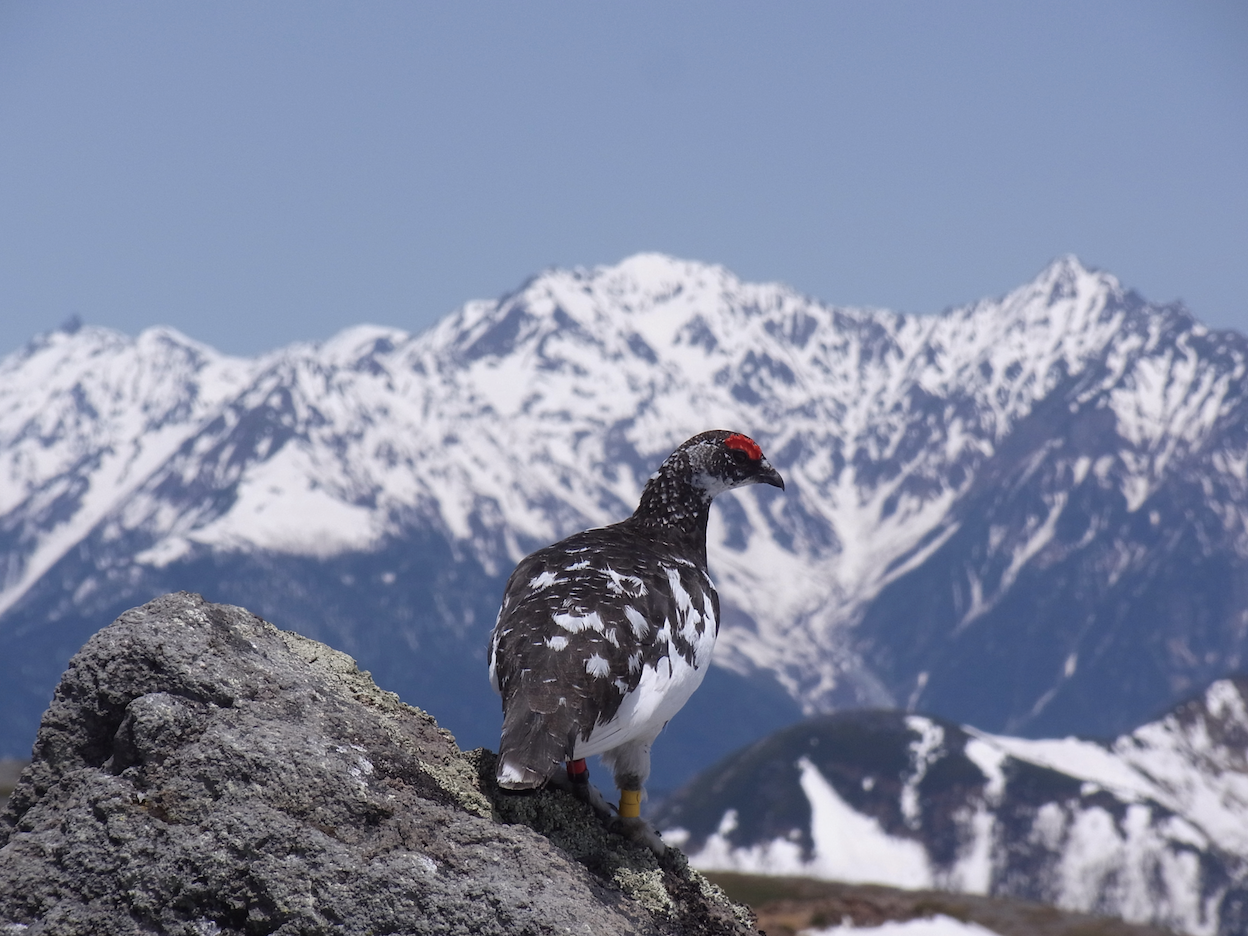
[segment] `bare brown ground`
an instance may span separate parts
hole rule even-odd
[[[849,923],[859,927],[877,926],[885,922],[943,915],[966,922],[974,922],[1002,936],[1171,936],[1170,931],[1151,926],[1131,924],[1115,919],[1063,911],[1046,905],[1005,898],[997,898],[932,891],[913,891],[874,885],[860,885],[818,880],[711,872],[704,875],[725,890],[729,897],[752,908],[758,916],[758,927],[769,936],[792,936],[803,929]]]

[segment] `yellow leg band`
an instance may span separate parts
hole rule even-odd
[[[622,818],[634,818],[640,816],[640,807],[642,795],[641,790],[622,790],[620,795],[619,814]]]

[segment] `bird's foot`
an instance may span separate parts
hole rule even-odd
[[[609,828],[613,831],[634,842],[649,848],[658,857],[662,857],[666,853],[667,848],[658,831],[646,820],[639,816],[631,817],[618,816],[610,823]]]
[[[615,818],[617,810],[589,780],[588,770],[585,761],[581,760],[568,762],[566,776],[557,773],[550,781],[551,785],[570,793],[589,805],[604,823]]]
[[[659,834],[649,822],[638,815],[642,791],[621,791],[621,808],[617,807],[606,799],[598,788],[589,782],[589,772],[584,759],[567,762],[566,776],[557,773],[550,781],[551,785],[573,794],[591,807],[609,830],[649,849],[660,858],[668,849]]]
[[[616,809],[604,796],[598,788],[587,781],[582,784],[578,783],[573,783],[573,793],[589,805],[601,819],[606,820],[614,818],[616,814]]]

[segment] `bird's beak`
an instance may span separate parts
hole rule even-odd
[[[776,469],[773,468],[768,461],[764,458],[759,468],[759,471],[756,477],[756,482],[772,485],[784,490],[785,484],[783,479]]]

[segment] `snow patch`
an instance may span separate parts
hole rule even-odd
[[[972,922],[965,922],[940,914],[934,916],[902,921],[890,921],[874,927],[858,927],[848,923],[826,928],[801,930],[800,936],[852,936],[859,933],[865,936],[998,936],[997,932]]]
[[[858,883],[872,883],[911,888],[931,887],[932,876],[923,847],[917,841],[890,835],[883,830],[876,819],[858,813],[843,800],[808,758],[802,757],[798,762],[801,786],[812,811],[811,835],[814,841],[813,856],[808,860],[804,858],[800,846],[792,840],[783,838],[745,848],[734,848],[728,838],[734,826],[721,823],[720,830],[710,837],[699,852],[689,856],[690,863],[701,870],[726,870],[760,874],[799,875]]]

